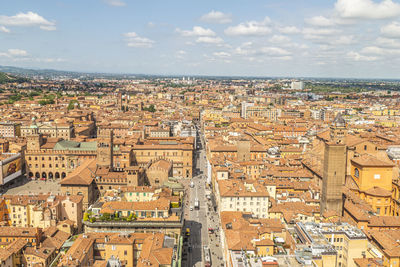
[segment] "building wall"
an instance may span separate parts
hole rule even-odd
[[[126,261],[126,263],[125,267],[134,267],[134,247],[133,243],[131,244],[122,244],[114,243],[114,244],[109,242],[105,244],[105,250],[104,259],[108,259],[112,256],[114,256],[114,258],[118,258],[121,261]]]
[[[153,198],[154,192],[126,192],[125,191],[124,196],[127,202],[141,202],[154,200]]]
[[[158,159],[166,159],[173,162],[173,175],[179,177],[192,178],[193,164],[193,150],[181,149],[178,148],[174,149],[141,149],[139,147],[133,149],[136,159],[139,165],[144,166],[150,161],[154,161]]]
[[[83,200],[82,205],[83,203],[83,209],[87,209],[90,204],[94,203],[95,198],[94,193],[95,195],[94,189],[92,185],[86,186],[63,185],[61,185],[61,186],[61,191],[63,194],[70,195],[81,195],[83,196]]]
[[[268,211],[269,203],[268,196],[262,197],[225,197],[221,196],[221,202],[220,211],[234,211],[251,212],[260,218],[268,218]]]
[[[351,170],[351,174],[354,180],[355,180],[361,191],[365,191],[376,186],[376,187],[380,187],[389,191],[392,191],[393,167],[364,167],[352,162]],[[358,175],[355,174],[358,172]]]
[[[77,227],[79,232],[82,228],[83,210],[83,204],[81,200],[79,203],[76,203],[67,198],[61,202],[61,206],[60,211],[61,209],[60,220],[62,220],[69,219],[77,223]]]
[[[339,144],[325,144],[324,158],[323,181],[322,191],[321,212],[322,213],[328,210],[332,210],[338,212],[336,213],[342,214],[342,187],[344,184],[345,175],[346,171],[346,146]]]
[[[11,254],[10,257],[7,258],[7,259],[0,261],[0,266],[5,267],[14,267],[13,260],[13,258]]]

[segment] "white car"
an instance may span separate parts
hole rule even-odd
[[[190,211],[193,211],[193,206],[190,206]]]

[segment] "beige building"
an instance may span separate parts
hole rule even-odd
[[[8,122],[1,122],[0,125],[0,137],[9,138],[13,138],[21,136],[21,125],[20,123]]]
[[[22,125],[21,128],[21,136],[23,137],[27,137],[31,135],[36,133],[36,128],[38,132],[50,138],[61,138],[65,140],[70,140],[73,136],[74,138],[74,128],[72,123],[39,123],[37,124],[35,123],[31,125]]]
[[[112,263],[121,264],[126,267],[143,267],[147,266],[160,267],[171,267],[173,259],[177,256],[173,249],[174,243],[172,243],[172,247],[167,245],[169,242],[164,242],[170,238],[161,233],[152,234],[150,233],[134,233],[130,234],[110,233],[104,233],[91,233],[80,235],[69,250],[62,256],[58,265],[59,267],[86,266],[104,266],[100,264]]]
[[[79,232],[82,228],[83,208],[83,196],[75,195],[68,196],[42,195],[17,195],[13,196],[9,195],[5,195],[4,197],[7,210],[8,225],[16,227],[35,227],[46,228],[50,226],[55,226],[61,222],[67,220],[73,221],[75,230]]]
[[[160,186],[164,184],[164,183],[168,181],[168,178],[173,176],[173,163],[170,161],[163,159],[161,159],[154,162],[147,168],[146,173],[147,179],[150,185],[156,186]]]
[[[24,252],[24,256],[23,259],[24,266],[31,267],[39,266],[48,267],[52,263],[56,256],[56,249],[53,247],[42,247],[38,248],[34,247],[27,247]]]
[[[137,162],[139,166],[146,166],[149,162],[154,161],[160,159],[164,159],[172,162],[173,166],[173,177],[180,177],[191,178],[193,170],[193,158],[194,142],[193,138],[189,137],[190,138],[185,138],[182,142],[178,140],[173,138],[163,139],[149,139],[145,142],[141,144],[140,143],[133,145],[133,152],[135,156]]]
[[[217,203],[220,203],[220,211],[235,211],[250,212],[259,218],[268,218],[269,200],[269,194],[267,190],[263,185],[258,183],[254,181],[248,182],[242,180],[236,179],[229,179],[227,180],[218,180],[216,184],[216,191]]]

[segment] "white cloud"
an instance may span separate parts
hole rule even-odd
[[[43,30],[55,30],[56,28],[55,23],[47,20],[41,16],[36,13],[30,11],[26,13],[19,13],[13,16],[10,16],[0,15],[0,23],[1,25],[12,26],[38,26]]]
[[[393,39],[386,38],[382,37],[379,37],[376,42],[379,45],[383,47],[396,48],[400,48],[400,41]]]
[[[356,19],[381,19],[392,18],[400,15],[400,4],[396,3],[391,0],[383,0],[378,3],[371,0],[338,0],[335,4],[335,10],[341,18]]]
[[[286,26],[284,27],[280,27],[279,26],[278,31],[285,34],[296,34],[302,32],[297,27],[293,26]]]
[[[4,26],[0,26],[0,32],[9,33],[10,33],[10,30]]]
[[[250,21],[241,23],[238,25],[229,27],[224,31],[226,35],[237,36],[249,36],[264,35],[270,33],[271,31],[270,27],[266,25],[271,24],[271,20],[267,17],[262,21]]]
[[[271,56],[279,57],[282,56],[288,56],[292,54],[288,51],[284,49],[277,47],[262,47],[260,50],[261,53],[264,54]]]
[[[8,53],[12,56],[26,56],[28,55],[27,51],[19,49],[8,49]]]
[[[181,59],[183,59],[187,53],[187,52],[183,50],[180,50],[175,53],[176,58]]]
[[[328,36],[338,34],[340,31],[338,29],[330,28],[304,28],[303,30],[303,34],[305,39],[324,39]]]
[[[213,55],[217,57],[224,58],[230,57],[231,55],[232,54],[222,51],[220,52],[214,52]]]
[[[54,31],[56,30],[56,26],[52,25],[50,25],[46,26],[48,25],[43,25],[39,27],[40,29],[48,31]]]
[[[216,11],[212,10],[212,11],[204,15],[200,18],[201,21],[209,23],[213,23],[222,24],[231,23],[232,21],[232,15],[230,14],[226,14],[219,11]]]
[[[215,32],[210,29],[206,29],[200,26],[194,26],[192,30],[182,30],[178,28],[175,30],[183,36],[214,36],[216,35]]]
[[[104,0],[105,3],[111,6],[121,7],[126,5],[127,4],[123,1],[119,0]]]
[[[196,42],[199,43],[215,44],[219,44],[223,43],[223,39],[219,37],[202,36],[202,37],[197,38]]]
[[[389,24],[384,26],[381,28],[381,32],[384,36],[392,38],[400,38],[400,23],[397,22],[393,22]]]
[[[279,56],[281,57],[275,57],[278,59],[287,61],[285,60],[291,60],[292,58],[292,56]]]
[[[348,45],[353,44],[357,41],[355,41],[355,37],[352,35],[346,35],[342,36],[338,37],[340,38],[335,37],[335,39],[331,42],[330,43],[334,45]]]
[[[61,62],[65,62],[66,60],[62,58],[35,58],[34,61],[38,62],[53,63]]]
[[[0,56],[12,58],[17,57],[24,57],[28,56],[28,52],[24,50],[20,49],[8,49],[7,52],[0,52]]]
[[[382,48],[375,46],[367,46],[369,47],[364,47],[361,51],[361,53],[368,54],[382,55],[384,54],[386,50]]]
[[[372,56],[366,56],[359,53],[357,52],[351,51],[347,53],[347,56],[351,59],[355,61],[374,61],[378,59],[378,57]]]
[[[305,19],[305,22],[310,25],[320,27],[333,26],[334,24],[334,22],[330,19],[327,18],[323,16],[316,16],[311,18]]]
[[[361,51],[361,53],[369,55],[383,55],[381,56],[390,55],[398,55],[400,54],[400,50],[396,49],[392,49],[384,48],[376,46],[367,46],[369,47],[364,47]]]
[[[127,32],[129,33],[125,33],[124,36],[127,37],[127,46],[131,47],[146,48],[151,48],[155,42],[154,41],[147,38],[138,36],[135,32]]]
[[[290,38],[286,36],[282,35],[274,35],[268,40],[272,43],[280,44],[289,42],[290,40]]]
[[[152,28],[156,26],[156,23],[152,22],[148,22],[147,25],[148,27]]]
[[[234,51],[236,54],[248,57],[251,56],[259,56],[257,57],[264,55],[275,58],[281,58],[279,59],[289,60],[292,54],[291,52],[285,49],[279,47],[267,46],[256,48],[255,48],[253,43],[249,42],[247,42],[236,48]]]

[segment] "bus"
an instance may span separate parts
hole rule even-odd
[[[211,257],[210,250],[208,246],[204,246],[203,248],[204,254],[204,266],[207,267],[211,267]]]
[[[194,204],[195,209],[198,210],[200,209],[200,204],[198,199],[196,197]]]

